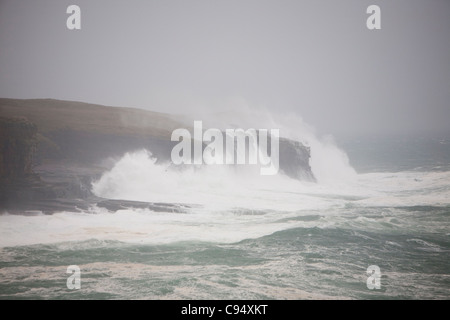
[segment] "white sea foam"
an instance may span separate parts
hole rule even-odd
[[[129,209],[112,212],[94,206],[86,212],[63,212],[51,215],[36,214],[32,216],[0,215],[0,247],[94,239],[123,241],[137,243],[170,243],[180,241],[236,242],[244,239],[260,237],[281,230],[298,227],[366,226],[381,227],[387,224],[393,228],[402,223],[402,218],[391,224],[392,217],[379,214],[380,218],[357,219],[363,210],[346,210],[346,208],[401,207],[428,205],[450,205],[450,172],[409,172],[356,174],[349,165],[346,155],[332,141],[316,138],[312,129],[298,119],[287,117],[278,120],[268,117],[259,121],[267,128],[281,128],[284,136],[304,142],[311,147],[313,173],[318,179],[317,183],[297,181],[281,174],[273,176],[261,176],[257,168],[237,166],[216,165],[186,168],[182,170],[163,164],[156,164],[149,151],[144,150],[126,154],[107,172],[97,181],[93,182],[92,189],[95,194],[105,198],[154,202],[196,204],[185,213],[155,212],[148,209]],[[264,127],[251,122],[247,125],[240,123],[241,127]],[[319,215],[321,219],[300,219],[310,215]],[[348,214],[356,215],[353,220]]]
[[[111,171],[107,172],[93,185],[93,189],[98,195],[111,198],[159,202],[200,204],[194,206],[185,213],[155,212],[148,209],[129,209],[110,212],[103,208],[93,207],[88,211],[80,213],[64,212],[51,215],[36,214],[31,216],[11,215],[0,215],[0,247],[94,239],[157,244],[184,241],[200,241],[230,243],[250,238],[257,238],[277,231],[298,227],[308,227],[383,228],[388,225],[395,229],[414,220],[393,216],[390,211],[384,210],[375,217],[364,218],[364,208],[383,207],[403,207],[423,205],[450,205],[449,172],[416,173],[412,172],[363,174],[358,176],[356,181],[337,184],[304,183],[284,176],[261,176],[257,173],[242,173],[226,167],[201,169],[197,171],[191,169],[182,172],[166,170],[166,166],[155,164],[147,152],[142,151],[124,156]],[[321,219],[301,219],[301,216],[319,215]],[[351,203],[353,210],[345,209]]]

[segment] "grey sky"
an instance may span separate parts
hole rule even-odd
[[[193,0],[125,1],[97,0],[46,1],[0,0],[0,97],[21,98],[50,98],[74,100],[118,106],[128,106],[175,113],[187,113],[200,110],[211,112],[233,107],[233,101],[240,99],[255,107],[265,106],[274,112],[296,112],[322,133],[351,133],[444,131],[450,128],[450,0],[363,1],[284,0]],[[371,31],[366,28],[366,7],[374,3],[381,7],[382,30]],[[75,3],[81,7],[81,31],[71,31],[66,28],[66,7]]]

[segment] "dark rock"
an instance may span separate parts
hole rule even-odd
[[[311,168],[309,163],[310,155],[310,148],[305,146],[300,142],[282,138],[280,138],[279,148],[280,156],[280,170],[290,177],[299,180],[311,181],[315,181],[315,177],[312,173]]]
[[[7,183],[12,181],[18,178],[22,178],[28,175],[32,174],[33,157],[36,150],[37,138],[36,140],[37,129],[36,125],[23,118],[6,118],[0,117],[0,181]]]

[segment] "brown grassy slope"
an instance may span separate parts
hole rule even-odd
[[[56,100],[52,99],[12,99],[0,98],[0,116],[5,117],[24,117],[37,125],[39,132],[45,134],[54,131],[65,129],[88,132],[121,135],[149,135],[162,138],[169,138],[173,130],[182,126],[171,116],[166,114],[132,108],[114,107],[78,102]]]

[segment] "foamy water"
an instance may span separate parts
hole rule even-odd
[[[150,153],[144,150],[125,155],[114,167],[93,184],[93,191],[99,196],[112,199],[188,204],[192,206],[184,213],[164,212],[154,212],[149,209],[129,209],[112,212],[94,206],[86,212],[63,212],[50,215],[37,214],[32,216],[10,215],[0,215],[0,243],[1,247],[72,241],[82,241],[91,239],[124,241],[134,243],[158,244],[185,241],[202,241],[218,243],[231,243],[272,234],[277,231],[298,227],[329,227],[342,222],[342,213],[349,207],[356,208],[432,206],[450,206],[450,172],[411,172],[362,174],[344,182],[313,183],[294,180],[286,176],[262,176],[254,171],[245,172],[245,168],[236,168],[229,166],[190,168],[184,171],[172,170],[164,164],[156,164]],[[321,216],[320,220],[309,222],[302,221],[301,217],[317,214]],[[347,218],[358,213],[349,211]]]
[[[450,295],[450,220],[450,172],[441,169],[382,172],[359,174],[350,166],[346,154],[329,139],[318,139],[311,129],[302,125],[296,131],[274,122],[265,127],[281,127],[289,138],[298,140],[299,135],[307,138],[304,142],[311,147],[311,166],[318,183],[297,181],[281,174],[274,176],[261,176],[257,167],[245,166],[211,166],[179,168],[155,162],[149,149],[126,154],[96,181],[92,181],[92,192],[103,198],[187,205],[183,212],[163,212],[133,208],[111,211],[95,206],[86,211],[57,213],[48,216],[35,211],[32,215],[0,214],[0,298],[55,298],[134,299],[139,298],[162,299],[290,299],[340,298],[377,299],[389,298],[448,299]],[[67,277],[66,267],[73,264],[78,265],[82,273],[82,290],[68,291],[65,285]],[[366,285],[368,265],[379,265],[382,276],[380,290],[370,291]]]

